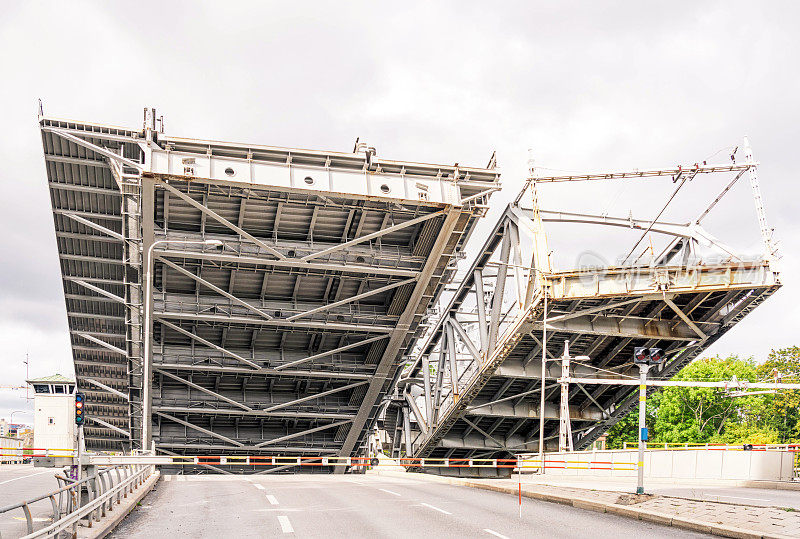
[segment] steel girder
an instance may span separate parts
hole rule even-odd
[[[571,354],[591,357],[589,363],[572,363],[572,373],[583,372],[587,376],[634,376],[631,361],[634,346],[662,347],[669,360],[655,377],[669,379],[781,286],[768,260],[703,264],[614,267],[564,272],[552,272],[545,260],[534,255],[532,265],[519,264],[520,234],[529,241],[523,244],[536,254],[541,242],[542,221],[556,219],[551,212],[544,220],[513,204],[504,212],[424,341],[417,347],[412,364],[403,374],[390,406],[395,432],[393,440],[394,453],[426,458],[494,458],[514,453],[535,451],[538,447],[541,395],[544,290],[548,291],[547,338],[544,398],[546,448],[555,449],[558,437],[560,365],[556,361],[568,339]],[[591,386],[571,385],[569,405],[576,448],[586,447],[631,409],[638,393],[625,386]],[[404,430],[397,418],[410,418]]]
[[[371,149],[359,145],[353,153],[320,152],[182,139],[156,132],[150,120],[138,131],[42,118],[41,125],[78,385],[90,395],[89,411],[97,416],[87,440],[92,449],[138,448],[143,437],[142,422],[152,398],[152,436],[157,448],[167,453],[234,452],[355,455],[374,422],[380,401],[421,333],[429,308],[453,274],[453,264],[498,185],[498,172],[488,169],[383,161]],[[152,366],[142,358],[147,321],[150,325]],[[153,294],[145,298],[145,276],[152,260]]]

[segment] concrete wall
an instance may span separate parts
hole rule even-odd
[[[792,480],[794,453],[786,451],[696,450],[653,450],[645,450],[644,465],[646,477],[659,478],[749,480]],[[621,477],[635,477],[638,452],[630,449],[587,452],[557,453],[547,453],[545,473],[549,475],[572,476]]]

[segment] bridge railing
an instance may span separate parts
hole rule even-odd
[[[122,499],[139,487],[155,471],[155,466],[143,464],[109,466],[79,481],[63,476],[55,476],[62,486],[52,492],[11,505],[0,508],[0,515],[19,509],[24,513],[28,532],[23,538],[48,537],[56,537],[63,531],[72,529],[73,535],[77,532],[77,527],[80,520],[86,518],[88,527],[113,510],[114,502],[119,505]],[[31,512],[31,505],[42,500],[50,500],[53,513],[51,524],[38,530],[34,530],[34,518]],[[87,495],[85,500],[81,494],[85,487]]]

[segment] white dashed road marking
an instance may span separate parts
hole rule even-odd
[[[287,516],[278,516],[278,520],[281,526],[283,533],[293,533],[294,531],[292,526]]]
[[[260,484],[255,484],[254,486],[258,489],[260,490],[264,490],[266,488],[262,485]]]
[[[277,505],[278,503],[278,502],[274,495],[266,495],[267,499],[271,505]]]
[[[379,490],[389,494],[400,497],[401,495],[397,493],[386,489],[381,488],[377,489]]]
[[[444,514],[451,515],[452,513],[436,507],[432,505],[422,502],[421,505],[429,508],[435,510]]]
[[[508,537],[492,530],[487,528],[488,529],[484,529],[484,531],[499,538],[504,539],[509,539]]]

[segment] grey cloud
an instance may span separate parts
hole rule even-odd
[[[796,253],[799,249],[794,157],[798,131],[798,35],[794,28],[800,6],[791,2],[674,2],[660,4],[621,2],[507,3],[489,7],[485,2],[414,3],[223,3],[13,4],[0,24],[0,46],[15,53],[0,57],[0,69],[12,81],[1,88],[4,128],[0,138],[0,329],[14,321],[58,334],[66,344],[60,281],[35,113],[36,98],[43,97],[47,114],[137,127],[142,106],[157,106],[172,134],[290,146],[348,150],[359,135],[389,158],[483,165],[497,149],[506,191],[495,196],[490,221],[523,183],[528,149],[533,147],[538,166],[576,170],[658,166],[697,161],[749,134],[759,160],[766,209],[786,252],[785,288],[751,315],[711,350],[765,356],[770,347],[792,344],[800,318],[794,299],[799,291]],[[735,209],[708,222],[721,239],[750,246],[756,229],[752,202],[745,196],[733,199]],[[578,192],[570,198],[554,197],[553,205],[596,208],[597,197]],[[563,237],[565,264],[584,248],[576,232]],[[716,188],[695,182],[696,192],[709,197]],[[613,210],[626,213],[630,203],[623,195]],[[643,207],[659,207],[664,194],[658,194]]]

